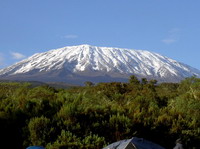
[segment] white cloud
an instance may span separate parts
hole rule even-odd
[[[172,39],[163,39],[162,42],[166,44],[171,44],[177,41],[178,40]]]
[[[168,32],[171,34],[176,34],[180,32],[180,29],[178,28],[173,28]]]
[[[74,39],[79,37],[77,35],[69,34],[70,35],[65,35],[64,38],[70,39]]]
[[[167,44],[171,44],[177,42],[179,40],[179,36],[180,30],[179,28],[172,28],[172,29],[168,31],[168,35],[165,39],[161,40],[163,43]]]
[[[19,60],[25,58],[26,56],[20,53],[16,52],[10,52],[10,54],[11,54],[13,59]]]
[[[0,66],[3,66],[4,62],[4,59],[3,54],[0,53]]]

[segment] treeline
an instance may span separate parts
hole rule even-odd
[[[25,149],[29,145],[40,145],[46,147],[46,149],[99,149],[113,142],[124,139],[130,138],[134,136],[141,137],[159,144],[167,148],[173,148],[176,139],[181,137],[186,148],[200,148],[200,79],[195,77],[188,78],[179,83],[167,83],[157,84],[156,80],[147,81],[145,78],[138,80],[135,76],[131,76],[128,83],[115,82],[111,83],[100,83],[95,85],[90,82],[86,82],[86,87],[79,87],[68,89],[57,89],[47,86],[31,87],[30,83],[0,83],[0,145],[9,148]]]

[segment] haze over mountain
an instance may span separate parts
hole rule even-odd
[[[99,47],[87,45],[80,45],[78,46],[70,46],[58,49],[51,50],[43,53],[37,53],[32,56],[13,65],[9,67],[0,70],[0,79],[17,80],[37,81],[50,82],[65,82],[75,84],[82,84],[86,81],[90,81],[95,83],[100,82],[123,81],[127,81],[130,75],[134,75],[140,78],[155,79],[161,82],[177,82],[187,77],[194,76],[200,77],[200,71],[185,64],[176,61],[156,53],[151,52],[142,50],[124,49],[120,48],[104,47]]]

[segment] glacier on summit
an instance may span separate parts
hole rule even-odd
[[[186,77],[195,76],[200,77],[200,71],[185,64],[176,61],[156,53],[151,52],[143,50],[124,49],[120,48],[104,47],[99,47],[87,45],[81,45],[77,46],[70,46],[58,49],[51,50],[43,53],[38,53],[9,67],[0,70],[0,79],[23,80],[46,81],[44,82],[55,81],[66,82],[70,83],[81,84],[86,81],[100,82],[111,81],[126,81],[130,75],[134,75],[140,78],[155,79],[162,82],[178,82]]]

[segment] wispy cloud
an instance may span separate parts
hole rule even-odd
[[[4,65],[4,58],[2,53],[0,53],[0,67]]]
[[[163,39],[162,42],[166,44],[171,44],[177,41],[177,40],[170,38],[172,39],[168,38],[170,39]]]
[[[74,39],[78,38],[78,35],[70,34],[69,35],[65,35],[64,38],[69,39]]]
[[[180,32],[180,29],[178,28],[172,28],[169,32],[169,33],[174,34],[176,34]]]
[[[178,28],[174,28],[168,31],[168,36],[162,40],[161,41],[166,44],[171,44],[177,42],[179,39],[180,29]]]
[[[11,54],[13,59],[19,60],[25,58],[26,56],[20,53],[16,52],[10,52],[10,54]]]

